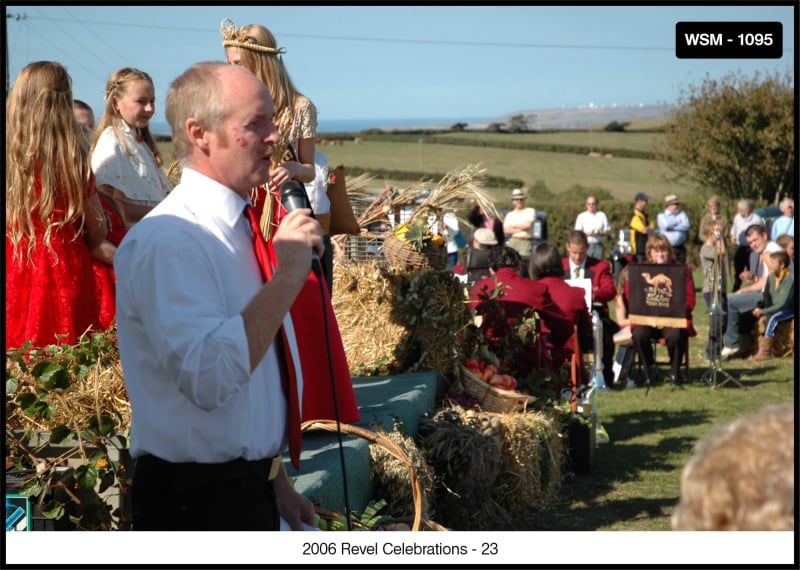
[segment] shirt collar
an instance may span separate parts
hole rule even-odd
[[[186,203],[196,212],[201,212],[220,220],[230,227],[235,227],[243,216],[245,204],[250,203],[249,196],[246,201],[238,193],[201,173],[188,167],[183,167],[180,185],[191,189],[186,193],[192,196],[186,196]]]

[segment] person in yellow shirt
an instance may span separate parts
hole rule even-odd
[[[650,198],[647,194],[640,192],[635,195],[635,201],[633,213],[630,222],[631,236],[630,240],[635,263],[641,263],[645,257],[645,251],[648,235],[655,232],[655,228],[650,220],[646,211],[647,204]]]

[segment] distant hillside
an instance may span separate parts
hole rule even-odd
[[[604,107],[566,108],[518,111],[503,115],[494,120],[482,123],[468,123],[467,130],[482,130],[492,123],[508,123],[512,116],[523,114],[529,120],[528,127],[534,130],[549,129],[578,129],[587,128],[594,125],[605,125],[613,121],[622,122],[630,122],[663,119],[672,115],[674,111],[674,105],[647,105]]]

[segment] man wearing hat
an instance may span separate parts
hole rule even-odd
[[[633,213],[630,222],[631,238],[630,240],[635,263],[640,263],[644,261],[647,238],[649,234],[655,231],[645,210],[650,197],[642,191],[635,195],[635,201]]]
[[[504,234],[508,237],[507,245],[518,251],[525,261],[530,257],[532,249],[532,245],[534,225],[536,218],[536,212],[534,208],[529,207],[525,207],[525,193],[520,189],[513,189],[511,198],[514,209],[505,215],[503,226]]]
[[[685,243],[687,239],[690,223],[688,217],[684,211],[680,210],[679,200],[675,194],[670,194],[665,199],[665,210],[657,215],[657,225],[661,234],[668,240],[672,247],[675,254],[676,260],[680,263],[686,263],[686,250]]]

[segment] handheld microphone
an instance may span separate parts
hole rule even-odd
[[[306,208],[311,210],[311,217],[315,218],[305,187],[302,183],[294,179],[290,179],[280,185],[279,190],[281,203],[288,213],[297,209]],[[316,273],[318,277],[321,276],[321,268],[319,260],[316,253],[312,251],[312,270]]]

